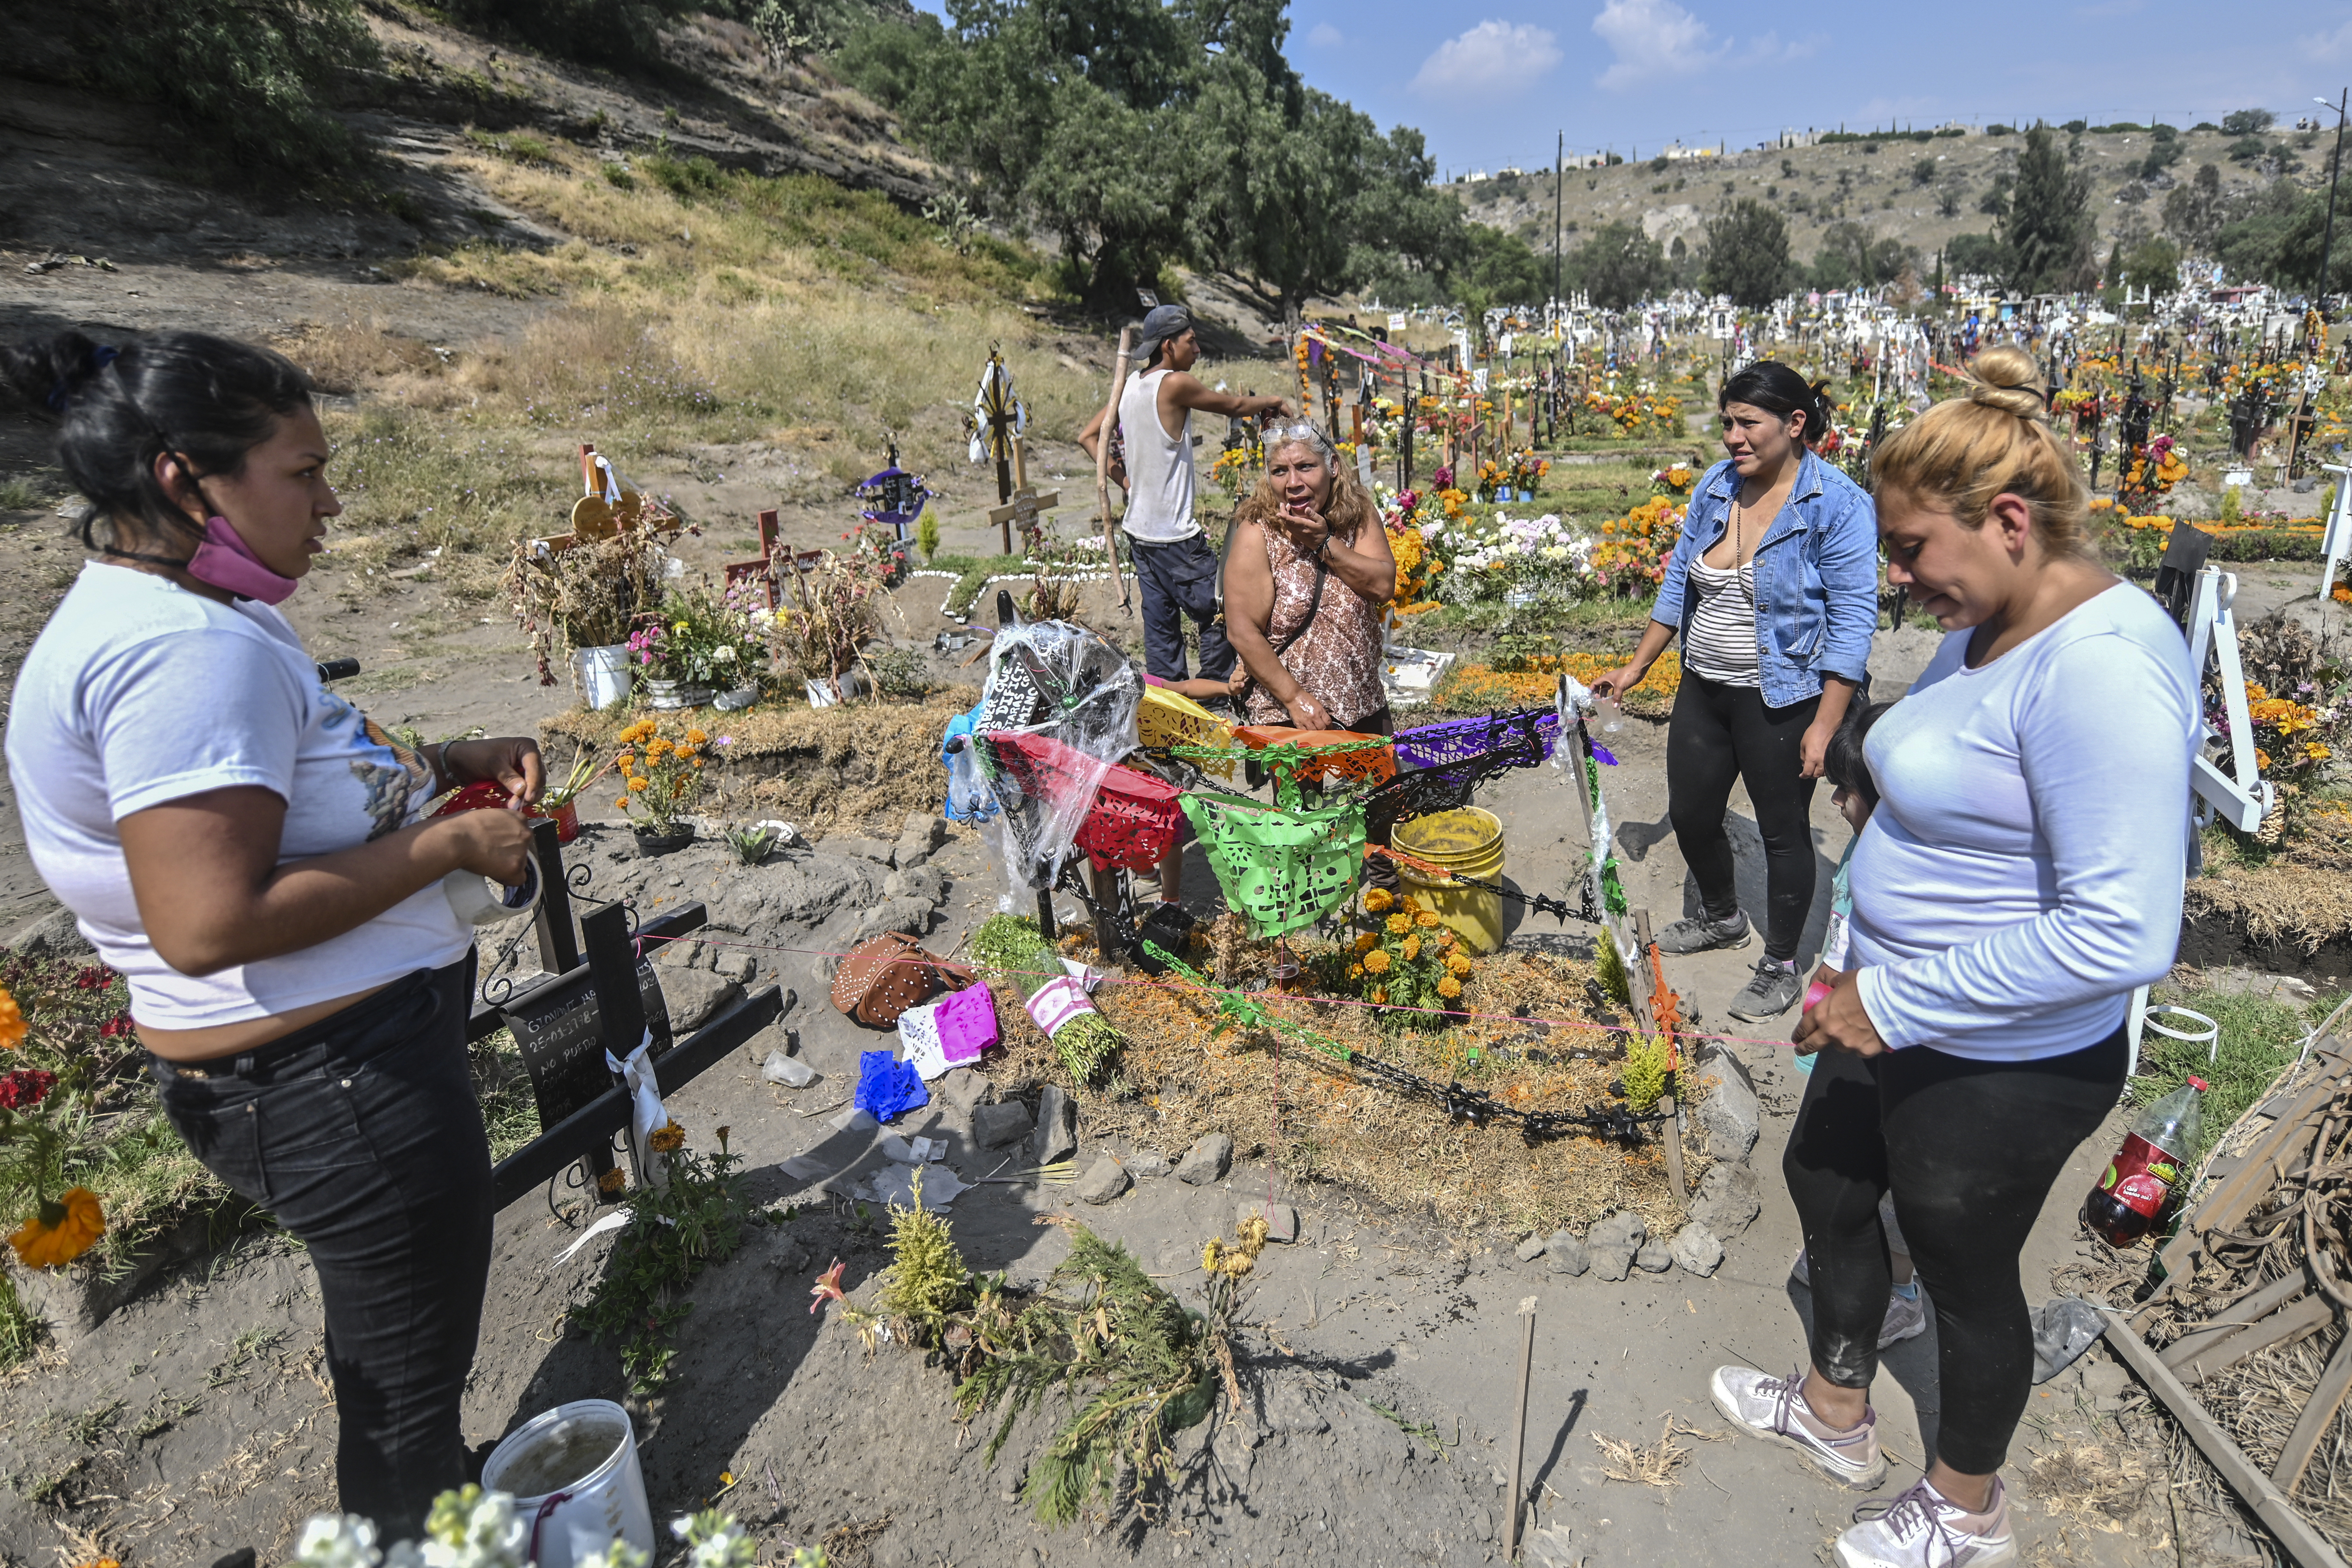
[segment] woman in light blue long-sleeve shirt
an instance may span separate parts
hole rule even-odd
[[[2035,363],[2019,349],[1979,354],[1971,395],[1935,407],[1880,449],[1872,465],[1890,576],[1950,634],[1916,684],[1872,730],[1864,750],[1880,802],[1854,847],[1851,963],[1796,1029],[1798,1048],[1819,1052],[1782,1164],[1805,1234],[1813,1303],[1811,1366],[1782,1378],[1729,1366],[1714,1374],[1716,1404],[1745,1430],[1790,1445],[1847,1484],[1874,1484],[1884,1471],[1868,1401],[1888,1287],[1888,1254],[1876,1205],[1889,1192],[1922,1289],[1937,1312],[1940,1411],[1931,1464],[1918,1483],[1837,1543],[1845,1568],[1936,1568],[2009,1561],[2015,1548],[1998,1474],[2030,1392],[2033,1342],[2018,1268],[2023,1244],[2068,1159],[2116,1103],[2126,1072],[2126,1014],[2133,989],[2167,973],[2178,942],[2191,761],[2200,733],[2196,680],[2180,631],[2147,595],[2102,568],[2083,543],[2087,496],[2072,452],[2047,426]]]
[[[1718,395],[1727,458],[1699,479],[1645,634],[1629,664],[1594,682],[1596,693],[1612,696],[1637,685],[1676,634],[1684,639],[1682,680],[1669,728],[1668,815],[1701,897],[1701,913],[1668,925],[1657,936],[1662,950],[1679,953],[1747,945],[1751,925],[1739,907],[1724,816],[1735,777],[1745,784],[1767,851],[1765,952],[1749,983],[1727,1005],[1732,1017],[1759,1022],[1787,1011],[1803,986],[1794,962],[1817,880],[1809,806],[1829,743],[1864,676],[1877,615],[1876,523],[1871,500],[1844,474],[1807,449],[1828,431],[1829,409],[1820,392],[1786,365],[1765,360],[1733,374]]]

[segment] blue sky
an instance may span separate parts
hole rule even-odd
[[[1444,173],[1509,163],[1546,166],[1559,131],[1573,148],[1649,152],[1671,140],[1752,145],[1785,127],[2086,118],[2095,123],[2158,118],[2184,126],[2252,104],[2294,118],[2352,80],[2352,5],[2339,0],[2240,0],[2226,6],[2174,0],[1980,0],[1972,5],[1767,6],[1700,0],[1576,0],[1575,5],[1494,3],[1432,6],[1423,0],[1294,0],[1288,54],[1309,82],[1367,110],[1382,126],[1418,125]]]

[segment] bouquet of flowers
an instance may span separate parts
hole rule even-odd
[[[681,738],[674,740],[662,734],[656,721],[648,716],[627,727],[618,736],[622,749],[614,758],[625,777],[625,792],[614,804],[640,826],[659,836],[673,832],[679,818],[699,799],[705,785],[703,771],[709,737],[698,727],[688,726]]]
[[[1372,926],[1357,933],[1346,953],[1345,982],[1361,997],[1375,1004],[1403,1008],[1447,1009],[1457,1005],[1474,965],[1455,933],[1412,896],[1373,887],[1365,891],[1362,901]],[[1444,1020],[1432,1014],[1379,1014],[1381,1020],[1409,1020],[1423,1028],[1438,1026]]]

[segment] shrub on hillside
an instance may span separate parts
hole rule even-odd
[[[78,51],[96,86],[128,99],[158,103],[199,153],[244,173],[323,174],[346,168],[360,156],[361,142],[321,104],[333,101],[343,73],[376,65],[381,54],[350,0],[110,0],[74,12],[81,36]]]

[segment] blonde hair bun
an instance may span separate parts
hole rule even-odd
[[[1988,348],[1978,355],[1972,367],[1972,383],[1968,394],[1969,400],[2038,423],[2046,423],[2046,401],[2042,370],[2031,355],[2020,348],[2005,345]]]

